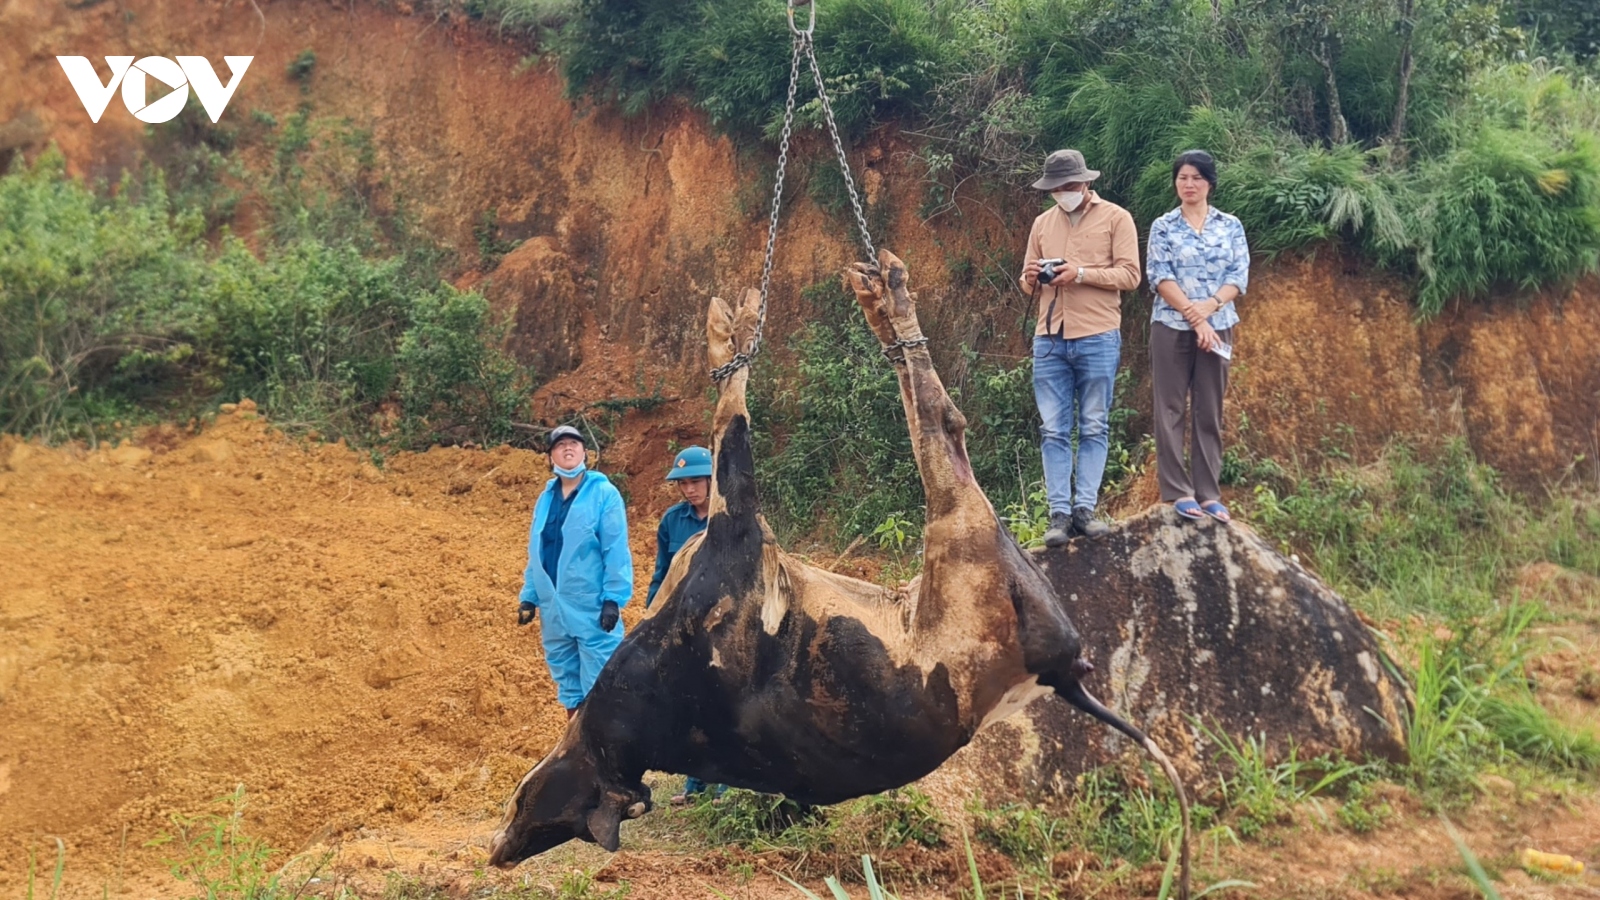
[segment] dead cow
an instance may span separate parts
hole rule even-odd
[[[652,612],[612,656],[560,742],[518,785],[491,845],[491,863],[504,868],[577,837],[616,851],[621,819],[642,816],[652,805],[641,776],[652,768],[787,796],[803,803],[830,804],[907,784],[933,771],[984,727],[1050,691],[1128,735],[1159,760],[1183,795],[1171,765],[1147,737],[1100,706],[1079,683],[1092,668],[1081,658],[1079,637],[1041,569],[1016,543],[975,481],[964,444],[965,422],[933,368],[901,261],[885,250],[876,268],[858,264],[845,277],[896,369],[927,504],[923,573],[900,592],[811,567],[782,551],[759,513],[746,396],[749,368],[738,368],[724,383],[714,419],[714,467],[708,528],[678,552]],[[760,298],[750,290],[736,311],[713,298],[708,319],[709,361],[718,367],[753,349]]]

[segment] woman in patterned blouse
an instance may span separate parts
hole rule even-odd
[[[1173,164],[1173,180],[1181,205],[1158,219],[1151,226],[1147,255],[1147,278],[1155,293],[1150,342],[1155,399],[1154,410],[1159,482],[1163,502],[1173,503],[1178,514],[1195,520],[1207,515],[1226,523],[1232,518],[1221,500],[1219,481],[1222,458],[1222,409],[1237,322],[1236,299],[1247,291],[1250,252],[1240,220],[1209,205],[1209,197],[1216,184],[1216,161],[1204,150],[1191,150],[1180,154]],[[1186,410],[1192,431],[1189,466],[1185,465],[1183,450]]]

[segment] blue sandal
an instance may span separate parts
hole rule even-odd
[[[1218,521],[1223,523],[1227,523],[1231,522],[1231,516],[1227,508],[1219,501],[1210,501],[1200,506],[1200,508],[1205,514]]]
[[[1193,520],[1199,520],[1203,518],[1204,514],[1200,505],[1193,499],[1181,499],[1174,504],[1175,511],[1182,517]]]

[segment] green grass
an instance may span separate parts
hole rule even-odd
[[[1401,442],[1390,447],[1376,462],[1360,467],[1335,462],[1290,482],[1287,478],[1256,483],[1247,514],[1264,532],[1278,539],[1285,551],[1296,550],[1313,559],[1319,574],[1356,606],[1380,620],[1416,613],[1451,619],[1480,616],[1502,605],[1510,579],[1523,564],[1547,560],[1600,575],[1600,507],[1584,497],[1558,497],[1538,506],[1506,490],[1494,469],[1478,462],[1464,440],[1457,439],[1426,453]]]

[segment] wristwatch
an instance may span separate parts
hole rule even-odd
[[[1085,269],[1081,266],[1079,266],[1074,280],[1075,283],[1082,284]]]

